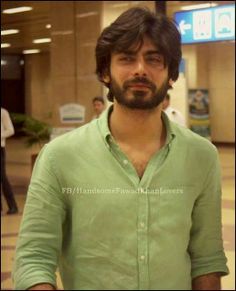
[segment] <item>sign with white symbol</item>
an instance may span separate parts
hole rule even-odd
[[[224,9],[219,9],[215,11],[215,20],[214,18],[215,24],[215,37],[217,38],[234,37],[235,35],[235,17],[234,10],[229,8],[222,8]]]
[[[60,118],[62,123],[82,123],[84,122],[85,112],[85,107],[81,105],[72,103],[70,103],[60,107],[59,112],[60,110]]]
[[[188,23],[185,23],[185,20],[181,20],[181,21],[179,25],[181,32],[181,34],[186,34],[186,30],[187,30],[191,29],[192,25]]]
[[[211,27],[212,21],[212,15],[211,11],[207,10],[205,11],[201,11],[193,12],[193,28],[194,26],[193,33],[193,39],[197,40],[210,39],[212,36],[211,31],[212,33],[212,25]]]
[[[195,10],[180,12],[175,13],[175,20],[179,27],[183,44],[197,43],[204,42],[220,41],[227,40],[235,40],[235,5],[223,5],[225,6],[220,6],[204,9]]]

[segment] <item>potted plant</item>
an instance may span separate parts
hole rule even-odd
[[[50,140],[50,136],[52,128],[49,124],[46,123],[31,117],[25,114],[12,113],[11,116],[14,125],[18,130],[20,132],[26,137],[26,141],[25,143],[27,147],[36,148],[36,154],[35,152],[31,154],[31,166],[33,170],[34,163],[37,157],[38,153],[44,144],[46,142]]]

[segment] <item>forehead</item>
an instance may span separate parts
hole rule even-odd
[[[95,100],[94,102],[93,100],[93,104],[97,105],[102,104],[103,104],[103,102],[99,100]]]
[[[117,51],[116,51],[112,54],[128,53],[132,53],[136,54],[140,53],[143,54],[147,52],[158,52],[159,54],[159,50],[158,48],[153,42],[151,39],[145,36],[140,40],[139,40],[130,46],[121,50]]]
[[[138,43],[133,45],[128,49],[136,51],[149,50],[158,50],[158,48],[156,47],[151,39],[147,37],[144,37],[141,42]]]

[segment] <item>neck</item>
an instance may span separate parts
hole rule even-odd
[[[161,103],[158,107],[150,110],[134,110],[118,104],[115,99],[113,110],[111,114],[109,123],[111,132],[116,141],[134,146],[137,145],[143,146],[145,144],[151,144],[156,143],[160,145],[164,144],[165,138],[165,129],[162,123],[161,114],[162,107]]]

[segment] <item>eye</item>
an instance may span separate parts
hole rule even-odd
[[[118,59],[121,61],[126,62],[130,62],[134,60],[134,57],[130,56],[123,56]]]
[[[147,61],[154,63],[162,63],[163,61],[161,57],[153,56],[149,56],[148,58],[147,56]]]

